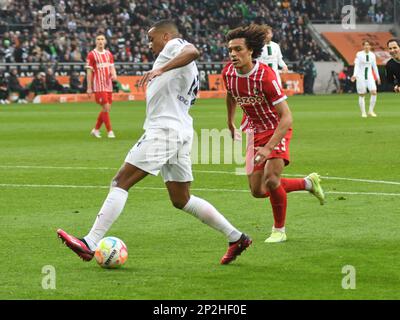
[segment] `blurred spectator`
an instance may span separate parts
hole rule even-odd
[[[54,74],[54,72],[52,68],[48,68],[45,76],[46,78],[45,83],[46,81],[46,87],[49,92],[53,91],[54,92],[59,93],[63,93],[66,91],[64,86],[59,83]]]
[[[351,75],[347,66],[344,66],[343,70],[338,74],[339,84],[340,86],[339,93],[348,93],[352,92],[352,84],[350,80],[351,79]]]
[[[29,88],[23,87],[20,83],[18,78],[17,69],[13,68],[15,69],[11,69],[10,74],[8,78],[8,84],[10,92],[14,92],[18,93],[18,103],[27,103],[27,102],[26,98],[29,93]]]
[[[9,90],[7,81],[2,74],[0,77],[0,104],[9,104],[10,102],[8,98],[9,98]]]
[[[72,93],[83,93],[86,91],[82,84],[80,80],[80,77],[78,72],[72,72],[72,73],[69,79],[69,92]]]
[[[384,14],[382,12],[378,12],[377,14],[376,12],[375,21],[376,23],[381,24],[383,23],[384,19]]]
[[[46,85],[46,75],[44,72],[40,72],[36,74],[32,82],[29,87],[29,90],[35,94],[33,95],[47,94],[48,92]]]
[[[315,79],[317,75],[317,73],[315,65],[313,61],[312,53],[310,52],[309,52],[301,63],[301,70],[304,75],[304,93],[307,94],[314,94],[314,89],[313,91]]]

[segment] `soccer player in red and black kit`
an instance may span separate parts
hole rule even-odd
[[[87,57],[87,92],[90,97],[92,93],[94,93],[96,102],[103,108],[99,113],[95,127],[90,133],[97,138],[101,138],[100,132],[99,130],[104,122],[108,134],[108,138],[116,138],[112,128],[109,114],[111,109],[113,85],[112,81],[118,79],[114,65],[114,58],[110,51],[105,49],[106,39],[103,34],[98,34],[96,37],[96,47],[94,50],[90,51]]]
[[[284,167],[289,164],[289,146],[292,135],[292,114],[286,101],[287,97],[278,83],[275,73],[270,67],[256,60],[261,54],[265,39],[265,26],[253,24],[245,27],[240,27],[230,31],[226,37],[231,62],[226,65],[222,73],[227,93],[228,126],[234,139],[237,135],[235,124],[235,111],[237,103],[243,109],[244,115],[241,127],[247,132],[246,170],[252,195],[257,198],[264,198],[269,197],[272,208],[274,220],[271,236],[264,241],[268,243],[274,243],[286,241],[285,225],[287,201],[287,193],[300,190],[307,190],[317,197],[322,205],[325,198],[324,193],[320,185],[320,178],[318,174],[313,173],[303,179],[295,179],[281,178]]]

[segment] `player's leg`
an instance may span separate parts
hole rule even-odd
[[[101,138],[100,129],[104,121],[103,116],[103,111],[104,97],[102,92],[95,92],[94,94],[96,103],[100,105],[101,107],[101,109],[98,115],[95,126],[92,130],[90,134],[97,138]]]
[[[162,135],[162,130],[155,130],[151,131],[146,131],[126,156],[125,163],[112,181],[111,189],[98,214],[94,224],[88,235],[82,240],[69,235],[62,230],[56,231],[61,239],[76,253],[85,260],[90,260],[93,256],[93,251],[98,243],[121,213],[127,200],[129,188],[149,174],[157,175],[162,166],[168,159],[169,155],[159,151],[165,149],[165,144],[167,137]]]
[[[367,92],[366,89],[366,84],[364,80],[357,80],[356,82],[357,90],[359,97],[359,105],[362,117],[366,119],[367,115],[365,107],[365,96]]]
[[[254,198],[265,198],[270,196],[270,193],[266,187],[264,183],[264,174],[263,170],[259,170],[261,171],[256,171],[252,174],[248,176],[250,190]],[[312,191],[312,184],[310,180],[309,176],[303,178],[281,178],[281,183],[287,194],[288,193],[298,191],[305,191],[303,190]]]
[[[110,117],[111,104],[107,103],[102,106],[102,113],[103,121],[105,125],[107,132],[108,138],[115,138],[115,135],[112,129]]]
[[[190,194],[190,182],[183,182],[167,181],[166,184],[171,201],[174,206],[175,207],[189,213],[207,225],[221,232],[228,238],[229,242],[233,242],[238,241],[242,233],[232,226],[227,220],[215,207],[205,200]]]
[[[125,163],[118,172],[112,181],[110,190],[102,206],[90,231],[83,239],[79,239],[71,235],[60,229],[57,231],[58,235],[63,241],[70,248],[84,260],[89,262],[93,257],[93,253],[97,245],[120,215],[124,207],[128,197],[128,190],[134,185],[145,177],[148,173],[128,163]]]
[[[177,156],[170,159],[168,163],[161,168],[161,174],[167,187],[172,204],[177,208],[182,210],[190,214],[209,226],[225,235],[229,242],[228,251],[221,260],[221,264],[227,264],[234,260],[243,251],[251,244],[251,239],[246,235],[239,231],[211,204],[207,201],[203,199],[190,194],[190,184],[193,179],[191,165],[190,153],[192,144],[192,133],[182,136],[183,143],[179,147]]]
[[[374,79],[370,79],[369,81],[368,79],[368,88],[370,92],[371,96],[370,97],[370,102],[368,114],[370,116],[375,117],[377,116],[374,110],[376,104],[377,98],[377,88],[376,83]]]
[[[203,199],[190,194],[190,182],[185,182],[167,181],[166,184],[172,204],[177,208],[190,214],[205,224],[225,235],[227,237],[229,244],[227,251],[220,261],[221,264],[228,264],[234,260],[251,244],[252,240],[246,235],[235,228],[214,206],[207,201]]]
[[[274,220],[274,224],[272,230],[271,236],[264,242],[273,243],[286,241],[285,224],[286,217],[287,199],[287,194],[280,181],[282,172],[285,165],[284,160],[279,158],[276,158],[268,160],[265,166],[264,177],[264,182],[271,196],[269,197],[272,208]]]
[[[304,191],[304,190],[308,191],[318,199],[322,206],[325,202],[325,194],[322,188],[321,183],[321,179],[319,174],[314,172],[303,178],[281,178],[281,183],[286,192],[287,193],[299,191]],[[269,197],[269,192],[266,192],[265,197]]]
[[[148,175],[148,173],[129,163],[124,163],[124,164],[113,179],[111,185],[110,191],[105,200],[89,233],[84,238],[84,239],[92,250],[94,249],[120,215],[124,207],[128,197],[128,192],[131,187]]]
[[[115,138],[115,135],[112,129],[110,117],[111,106],[112,102],[112,92],[107,92],[106,95],[106,103],[103,107],[103,118],[108,134],[108,138]]]

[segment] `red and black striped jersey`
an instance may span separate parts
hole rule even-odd
[[[232,63],[228,63],[224,68],[222,72],[223,81],[227,90],[232,96],[243,111],[244,115],[241,126],[242,130],[252,129],[256,133],[268,130],[275,130],[280,120],[275,107],[279,103],[287,98],[278,82],[274,71],[268,66],[258,61],[256,61],[252,70],[246,74],[242,74],[238,73]]]

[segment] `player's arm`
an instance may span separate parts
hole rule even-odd
[[[263,162],[269,155],[273,150],[282,140],[285,136],[287,132],[292,126],[292,115],[286,100],[284,100],[274,106],[279,116],[280,120],[278,125],[274,133],[269,141],[265,146],[256,148],[257,152],[255,156],[255,163]]]
[[[354,62],[354,66],[353,77],[352,75],[351,80],[352,82],[356,81],[357,76],[359,72],[359,60],[357,55]]]
[[[95,63],[95,61],[92,52],[90,52],[87,57],[86,63],[87,81],[87,93],[90,95],[93,91],[92,85],[93,83],[93,70]]]
[[[139,86],[141,86],[152,80],[155,77],[159,76],[164,73],[171,70],[179,68],[185,66],[198,58],[199,58],[200,54],[198,50],[192,44],[188,44],[183,47],[179,54],[178,54],[172,59],[167,63],[161,67],[153,70],[144,74],[143,78],[139,81]]]
[[[235,123],[236,101],[235,100],[231,94],[232,93],[227,92],[226,98],[227,112],[227,123],[229,130],[230,130],[232,139],[236,140],[240,139],[240,134],[237,130],[235,124]]]
[[[282,67],[282,72],[286,73],[290,70],[288,70],[288,66],[286,64],[283,59],[283,56],[279,45],[278,47],[278,65],[281,69]]]
[[[381,83],[381,81],[379,72],[376,61],[376,60],[375,56],[374,59],[372,63],[372,68],[377,78],[377,80],[376,80],[379,86]]]
[[[87,93],[90,95],[93,91],[92,87],[93,79],[93,70],[91,68],[87,68]]]
[[[116,81],[117,79],[117,74],[116,70],[114,66],[111,66],[111,77],[113,81]]]
[[[386,70],[386,77],[387,81],[391,84],[392,88],[395,92],[400,92],[400,87],[398,83],[397,79],[395,79],[395,76],[392,70],[389,66],[388,63],[385,68]]]
[[[118,80],[117,79],[117,74],[114,64],[114,58],[112,54],[111,56],[111,69],[110,67],[111,71],[110,69],[111,73],[111,79],[114,81]]]

